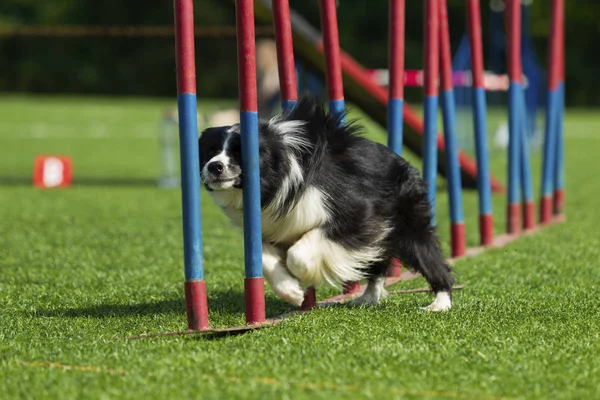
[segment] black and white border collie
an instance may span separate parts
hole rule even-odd
[[[397,258],[423,275],[435,293],[435,299],[425,310],[442,311],[451,309],[451,289],[454,281],[449,266],[443,256],[431,219],[430,204],[427,197],[427,187],[414,167],[384,146],[360,137],[362,127],[355,123],[343,123],[342,117],[328,114],[324,104],[305,94],[292,110],[281,113],[269,121],[259,123],[260,183],[262,218],[263,252],[262,259],[264,276],[275,293],[295,306],[302,303],[306,286],[328,283],[339,287],[346,282],[368,279],[368,284],[364,293],[351,303],[355,305],[374,305],[387,295],[384,284],[387,269],[392,258]],[[201,180],[213,199],[237,226],[243,226],[241,143],[239,123],[231,126],[207,128],[199,137]]]

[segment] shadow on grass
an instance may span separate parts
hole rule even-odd
[[[133,186],[140,187],[158,187],[158,181],[154,178],[140,178],[118,177],[73,177],[73,186],[112,186],[129,187]],[[14,176],[8,176],[0,175],[0,186],[33,186],[32,177]]]
[[[134,304],[113,304],[109,303],[77,308],[66,308],[40,309],[36,310],[33,316],[72,318],[95,318],[99,319],[153,315],[180,314],[184,315],[186,311],[184,297]],[[210,291],[208,300],[209,313],[228,314],[232,315],[244,312],[245,306],[244,293],[235,291]],[[293,307],[281,299],[266,297],[265,304],[267,316],[273,316],[289,310]]]

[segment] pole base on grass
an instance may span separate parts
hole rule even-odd
[[[264,282],[262,277],[258,277],[256,278],[245,278],[244,284],[245,296],[245,306],[246,320],[247,324],[251,325],[265,322],[266,318],[265,313]]]
[[[520,230],[521,225],[520,220],[521,222],[521,207],[519,203],[515,203],[511,204],[508,204],[507,209],[507,225],[506,229],[508,234],[519,234],[521,229]]]
[[[535,205],[533,201],[528,201],[524,203],[523,216],[523,228],[526,230],[531,230],[535,228]]]
[[[563,213],[564,201],[564,191],[563,189],[559,189],[554,191],[553,202],[553,211],[555,215],[562,215]]]
[[[451,229],[451,249],[452,257],[458,257],[462,256],[465,252],[466,248],[465,229],[464,223],[455,223],[457,224],[452,224]]]
[[[206,285],[204,280],[197,280],[193,281],[186,281],[184,285],[185,293],[187,315],[188,325],[188,329],[194,331],[200,331],[209,328],[208,307],[206,289]]]
[[[545,225],[552,221],[553,211],[553,200],[551,196],[543,196],[540,201],[540,223]]]
[[[494,238],[493,216],[490,214],[482,214],[479,216],[480,236],[480,244],[483,246],[489,246],[493,244]]]
[[[304,297],[304,300],[301,306],[301,309],[306,311],[310,310],[316,306],[316,291],[315,287],[311,286],[306,289]]]
[[[402,273],[402,268],[401,261],[395,258],[391,260],[391,261],[386,274],[387,277],[400,277]]]
[[[344,284],[343,289],[343,294],[346,295],[355,294],[359,292],[360,290],[360,282],[349,282]]]

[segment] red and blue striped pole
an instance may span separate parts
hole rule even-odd
[[[177,80],[180,146],[181,166],[182,198],[182,207],[184,254],[185,294],[188,325],[188,329],[196,331],[209,328],[207,294],[204,280],[201,224],[200,185],[197,115],[194,34],[193,0],[174,0]]]
[[[558,55],[554,61],[558,66],[557,80],[556,89],[558,98],[556,112],[556,140],[554,182],[553,209],[554,214],[559,215],[563,215],[564,205],[564,105],[564,91],[565,67],[564,28],[564,0],[554,0],[552,5],[553,13],[557,15],[556,32],[556,37],[552,40],[557,42],[558,51]]]
[[[294,55],[289,3],[288,0],[273,0],[272,3],[276,46],[277,50],[278,68],[280,84],[282,107],[285,110],[295,105],[298,98],[298,92],[296,78],[296,73]]]
[[[428,196],[431,207],[431,223],[435,226],[436,196],[437,161],[437,124],[438,102],[439,68],[439,4],[438,0],[426,0],[424,4],[425,8],[424,14],[425,18],[424,24],[425,26],[424,77],[425,101],[424,99],[423,164],[423,175],[428,187]]]
[[[326,82],[328,94],[330,112],[334,114],[344,113],[345,109],[345,103],[343,89],[342,73],[340,51],[336,4],[336,0],[320,0],[320,13],[323,36],[323,41],[326,65]]]
[[[246,323],[251,324],[265,322],[265,314],[264,284],[262,274],[262,248],[261,215],[258,128],[256,66],[254,14],[254,0],[236,0],[236,18],[238,69],[238,77],[240,97],[240,124],[242,152],[244,224],[245,278],[245,293]]]
[[[522,80],[520,35],[521,31],[521,7],[520,0],[506,0],[506,18],[508,34],[508,58],[509,92],[509,143],[508,166],[508,194],[507,217],[507,233],[512,234],[520,233],[520,216],[521,210],[519,200],[520,172],[521,162],[521,141],[520,137],[522,125],[521,121],[522,115],[520,108],[522,104],[521,99],[523,91]]]
[[[487,137],[486,92],[485,94],[482,38],[480,5],[478,0],[467,0],[468,25],[471,55],[471,65],[473,80],[472,86],[475,144],[477,167],[477,177],[479,217],[480,244],[486,246],[492,244],[494,235],[491,190]]]
[[[403,137],[403,106],[404,86],[405,18],[405,0],[390,0],[389,7],[389,39],[388,62],[389,78],[387,112],[388,147],[393,151],[400,156],[402,155]],[[387,277],[401,277],[401,260],[393,259],[388,268]]]
[[[344,97],[339,39],[336,5],[336,0],[319,0],[320,6],[320,15],[323,34],[323,43],[326,65],[326,83],[328,95],[330,113],[335,114],[339,114],[345,112],[345,102]],[[360,292],[360,282],[349,282],[344,285],[343,294],[352,294]],[[344,123],[345,117],[342,121]]]
[[[293,42],[289,4],[289,0],[272,0],[275,36],[277,52],[279,77],[281,94],[282,108],[284,110],[291,108],[297,103],[298,93],[296,75],[296,66],[293,49]],[[314,287],[310,287],[306,290],[301,309],[308,310],[316,307],[316,292]]]
[[[403,107],[404,85],[404,67],[405,23],[405,0],[390,0],[389,17],[389,53],[388,57],[389,69],[389,77],[387,113],[388,129],[388,147],[393,151],[400,156],[402,155],[403,133]]]
[[[444,130],[445,155],[451,223],[451,249],[452,257],[458,257],[464,255],[466,248],[465,232],[462,199],[462,189],[458,153],[458,144],[456,138],[455,103],[454,97],[451,58],[451,53],[446,0],[439,0],[439,12],[440,34],[439,38],[441,69],[441,82],[442,86],[441,99]]]

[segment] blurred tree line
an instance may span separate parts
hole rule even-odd
[[[175,94],[174,43],[173,37],[52,37],[0,36],[0,90],[46,93],[71,93],[170,96]],[[0,28],[43,25],[138,26],[173,25],[172,1],[150,2],[143,0],[115,0],[93,1],[63,0],[1,0],[0,5]],[[566,57],[567,101],[569,105],[596,106],[600,104],[600,58],[593,55],[600,38],[600,0],[568,0],[566,12]],[[388,0],[341,0],[338,12],[341,46],[360,62],[371,68],[385,68],[387,64],[387,24]],[[237,91],[235,37],[197,37],[196,46],[198,92],[202,97],[236,97]],[[422,1],[407,1],[406,42],[406,68],[417,69],[422,67]],[[195,20],[197,26],[235,25],[235,11],[231,0],[195,0]],[[533,0],[531,28],[539,64],[546,66],[550,18],[550,0]],[[454,51],[465,31],[465,0],[448,0],[452,43]],[[317,0],[290,0],[291,6],[315,26],[320,26]],[[481,0],[484,38],[484,47],[488,40],[487,24],[490,0]]]

